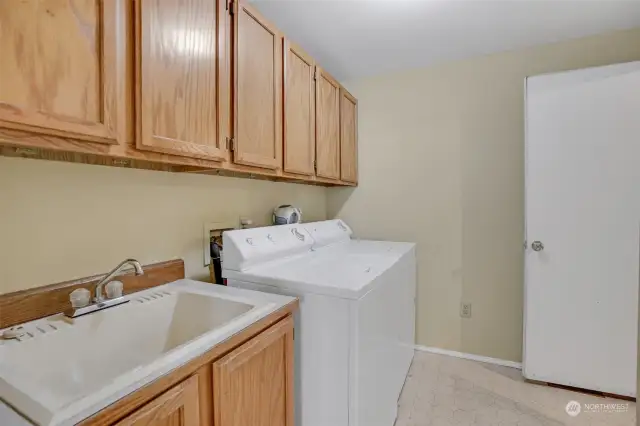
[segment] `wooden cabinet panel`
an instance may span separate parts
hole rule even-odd
[[[234,163],[272,169],[281,168],[282,158],[282,37],[276,29],[250,6],[239,1],[234,8],[235,88],[234,153]]]
[[[321,177],[333,179],[340,179],[340,86],[335,80],[320,68],[316,66],[316,174]]]
[[[177,385],[139,409],[119,422],[114,425],[118,426],[201,426],[200,415],[200,409],[199,386],[198,376],[193,376]]]
[[[1,0],[0,5],[0,51],[2,55],[0,62],[0,127],[68,137],[109,144],[124,143],[126,137],[125,86],[126,70],[124,0]]]
[[[341,88],[340,123],[341,132],[340,141],[341,180],[353,183],[357,183],[358,174],[357,171],[357,101],[350,93]]]
[[[293,318],[289,316],[219,360],[214,363],[213,383],[214,391],[214,425],[219,426],[294,426],[293,411]]]
[[[226,154],[226,140],[228,129],[229,101],[225,45],[226,23],[226,5],[224,0],[137,0],[136,5],[136,52],[137,56],[136,85],[138,92],[138,122],[137,145],[139,149],[207,159],[223,159]]]
[[[284,168],[286,172],[308,175],[314,175],[315,147],[315,85],[314,76],[315,70],[314,61],[299,47],[287,40],[284,44],[285,79],[284,88]]]

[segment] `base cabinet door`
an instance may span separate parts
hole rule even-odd
[[[172,388],[139,409],[124,419],[114,425],[117,426],[201,426],[198,376],[193,376]]]
[[[214,424],[218,426],[294,426],[293,351],[293,317],[287,317],[278,323],[230,353],[213,364]]]

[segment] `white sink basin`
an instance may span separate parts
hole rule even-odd
[[[174,286],[170,284],[133,295],[128,303],[70,320],[59,315],[25,325],[35,336],[19,342],[4,343],[0,348],[0,397],[39,425],[51,425],[72,424],[174,368],[203,353],[211,347],[253,322],[276,304],[245,299],[203,290],[223,290],[228,294],[236,289],[217,289],[211,285],[198,289],[191,285]]]

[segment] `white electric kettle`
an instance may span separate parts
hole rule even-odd
[[[274,209],[273,216],[273,225],[280,225],[296,223],[300,223],[302,218],[302,214],[301,210],[297,208],[290,205],[282,205]]]

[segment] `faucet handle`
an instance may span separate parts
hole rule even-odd
[[[87,306],[91,301],[91,292],[84,288],[78,288],[70,293],[69,298],[72,308],[79,308]]]
[[[120,297],[122,297],[123,291],[123,283],[120,281],[115,280],[110,282],[105,286],[106,291],[106,295],[108,299],[112,299]]]

